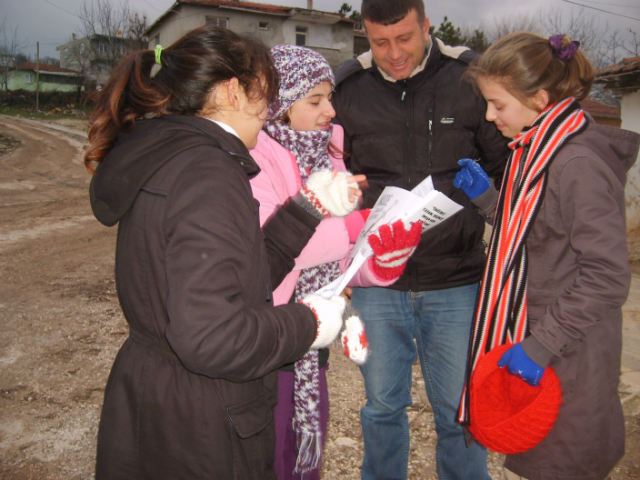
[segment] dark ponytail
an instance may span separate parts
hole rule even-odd
[[[266,97],[270,103],[278,96],[278,76],[272,62],[268,48],[260,41],[250,36],[241,36],[229,30],[207,24],[186,34],[161,53],[161,67],[151,79],[151,72],[155,64],[155,52],[151,50],[138,51],[125,58],[114,70],[99,95],[96,107],[89,122],[89,145],[84,160],[86,168],[93,173],[96,166],[112,148],[120,132],[128,132],[133,128],[136,119],[143,116],[162,116],[172,114],[195,115],[202,111],[209,98],[212,88],[220,82],[236,77],[249,99],[256,100]]]

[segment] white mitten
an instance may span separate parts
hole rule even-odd
[[[346,303],[344,297],[338,296],[334,296],[327,300],[319,295],[311,294],[304,297],[300,302],[312,310],[317,320],[317,332],[315,340],[309,349],[320,349],[329,346],[337,337],[343,325],[343,313]]]
[[[353,307],[347,306],[344,313],[345,321],[345,327],[341,336],[342,343],[345,355],[354,362],[359,365],[364,365],[369,354],[369,348],[366,336],[364,325],[359,317],[359,312]]]
[[[348,184],[346,178],[352,174],[345,172],[339,172],[334,176],[332,170],[321,170],[310,175],[306,183],[299,192],[323,217],[336,216],[341,217],[346,215],[355,210],[358,202],[357,198],[352,202],[349,201],[349,187],[358,188],[357,183]]]

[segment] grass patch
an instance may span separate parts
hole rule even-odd
[[[0,106],[0,114],[10,116],[41,120],[64,119],[88,119],[91,114],[91,110],[82,108],[59,108],[57,107],[47,111],[35,111],[35,109],[23,108],[4,105],[6,106]]]

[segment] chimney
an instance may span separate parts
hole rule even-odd
[[[307,9],[312,10],[313,8],[313,0],[307,0]]]
[[[72,40],[75,41],[76,39],[76,34],[74,33],[72,33]]]

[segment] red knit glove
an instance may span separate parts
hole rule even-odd
[[[372,233],[368,238],[369,244],[373,250],[374,256],[369,261],[369,265],[374,274],[380,279],[388,281],[398,279],[403,272],[410,257],[419,243],[422,229],[422,222],[416,222],[412,225],[409,231],[405,230],[402,220],[398,220],[390,226],[386,225],[381,226],[378,231],[378,235]]]
[[[347,306],[343,315],[345,319],[345,325],[341,337],[345,355],[356,364],[361,365],[365,363],[369,353],[369,347],[366,336],[364,325],[359,317],[359,312],[351,306]]]

